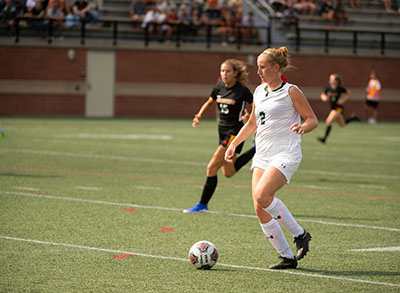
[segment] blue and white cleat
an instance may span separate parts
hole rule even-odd
[[[208,206],[206,204],[198,203],[196,205],[190,208],[183,211],[185,213],[195,213],[208,212]]]

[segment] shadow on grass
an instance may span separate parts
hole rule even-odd
[[[301,268],[297,268],[297,271],[300,271],[306,273],[311,273],[330,276],[341,277],[345,277],[343,276],[350,277],[371,276],[400,276],[400,272],[395,272],[373,271],[337,271],[321,270],[313,269]]]

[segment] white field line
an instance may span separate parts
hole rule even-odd
[[[384,248],[378,248],[360,249],[355,249],[349,250],[347,251],[358,252],[387,252],[387,251],[391,252],[396,251],[400,251],[400,247],[386,247]]]
[[[168,260],[181,261],[186,262],[190,261],[186,258],[181,258],[148,254],[132,252],[130,251],[116,250],[100,248],[70,244],[27,239],[4,236],[0,236],[1,239],[11,240],[32,243],[65,247],[82,249],[89,250],[112,253],[121,254],[131,254],[137,256],[147,257]],[[354,282],[368,284],[397,287],[400,287],[400,284],[384,282],[380,282],[358,279],[346,278],[326,275],[314,274],[310,274],[293,271],[281,270],[273,270],[265,268],[259,267],[242,266],[238,265],[229,264],[217,263],[217,266],[224,266],[224,267],[241,269],[263,271],[274,273],[278,273],[309,277],[336,280]]]
[[[146,209],[150,209],[171,211],[183,213],[183,209],[155,206],[140,205],[136,204],[122,203],[103,201],[85,199],[77,198],[54,196],[41,194],[36,194],[16,192],[9,192],[0,190],[0,194],[13,195],[41,198],[61,200],[69,201],[82,202],[97,204],[109,205],[125,207],[129,207]],[[326,222],[324,221],[314,220],[296,219],[301,222],[306,222],[325,225],[330,225],[348,227],[362,228],[382,230],[389,231],[400,232],[400,229],[384,227],[363,225],[344,223]],[[237,217],[252,218],[256,218],[256,215],[240,214],[230,213],[214,211],[210,211],[207,213],[213,214]]]
[[[158,140],[171,140],[173,136],[167,135],[160,135],[138,134],[96,134],[84,133],[81,133],[77,134],[70,134],[60,135],[57,137],[62,138],[82,138],[87,139],[85,138],[94,139],[118,139],[137,140],[141,139]]]
[[[325,187],[313,185],[304,185],[301,187],[310,189],[323,190],[333,190],[333,188],[329,187]]]
[[[38,191],[40,190],[39,188],[25,187],[16,186],[15,188],[17,189],[24,190]]]
[[[97,187],[80,186],[75,186],[76,189],[87,190],[98,191],[102,190],[101,188]]]
[[[382,190],[386,189],[386,186],[374,185],[365,185],[363,184],[358,186],[361,188],[370,189],[378,189]]]
[[[357,159],[347,158],[337,158],[327,157],[323,155],[321,156],[316,155],[318,156],[309,156],[309,159],[321,161],[321,160],[328,161],[335,161],[347,163],[353,163],[360,164],[362,163],[376,165],[389,165],[400,166],[400,161],[392,161],[372,160]]]
[[[11,152],[32,154],[41,155],[62,156],[82,158],[103,159],[115,160],[122,161],[126,161],[143,162],[159,164],[189,165],[190,166],[206,166],[208,163],[194,162],[192,161],[156,159],[148,158],[128,157],[124,156],[104,155],[100,155],[87,153],[75,153],[52,151],[41,151],[25,149],[2,149],[1,152]],[[300,169],[296,172],[314,174],[327,176],[354,177],[359,177],[383,179],[400,180],[400,176],[391,175],[371,174],[372,173],[366,174],[347,172],[337,172],[331,171],[313,170]]]

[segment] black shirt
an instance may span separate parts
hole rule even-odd
[[[329,86],[327,86],[324,92],[328,97],[329,99],[331,104],[331,108],[334,108],[338,106],[341,107],[341,105],[337,105],[338,100],[343,96],[341,95],[347,93],[347,92],[346,88],[339,86],[338,87],[334,89]]]
[[[246,102],[250,104],[253,102],[253,96],[249,89],[245,86],[238,82],[234,86],[230,88],[226,88],[224,83],[220,82],[214,87],[210,96],[217,102],[219,111],[219,124],[222,126],[236,126],[241,123],[240,118],[243,114],[244,108]]]

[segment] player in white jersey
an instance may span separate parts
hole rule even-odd
[[[255,89],[253,107],[249,120],[231,143],[225,154],[225,158],[229,163],[232,159],[236,147],[257,129],[256,142],[256,153],[253,159],[252,195],[255,211],[263,231],[279,254],[280,261],[268,268],[273,269],[288,269],[297,267],[297,261],[303,258],[309,250],[310,233],[303,229],[296,221],[288,209],[281,200],[275,197],[275,193],[290,181],[291,177],[298,167],[302,157],[300,144],[302,135],[311,131],[317,127],[318,121],[311,107],[302,92],[297,86],[283,82],[280,75],[286,69],[290,67],[288,52],[286,46],[278,49],[269,48],[259,55],[257,61],[258,75],[266,82]],[[294,238],[297,248],[296,257],[292,252],[284,236],[280,224],[289,231]],[[305,120],[301,124],[301,117]]]

